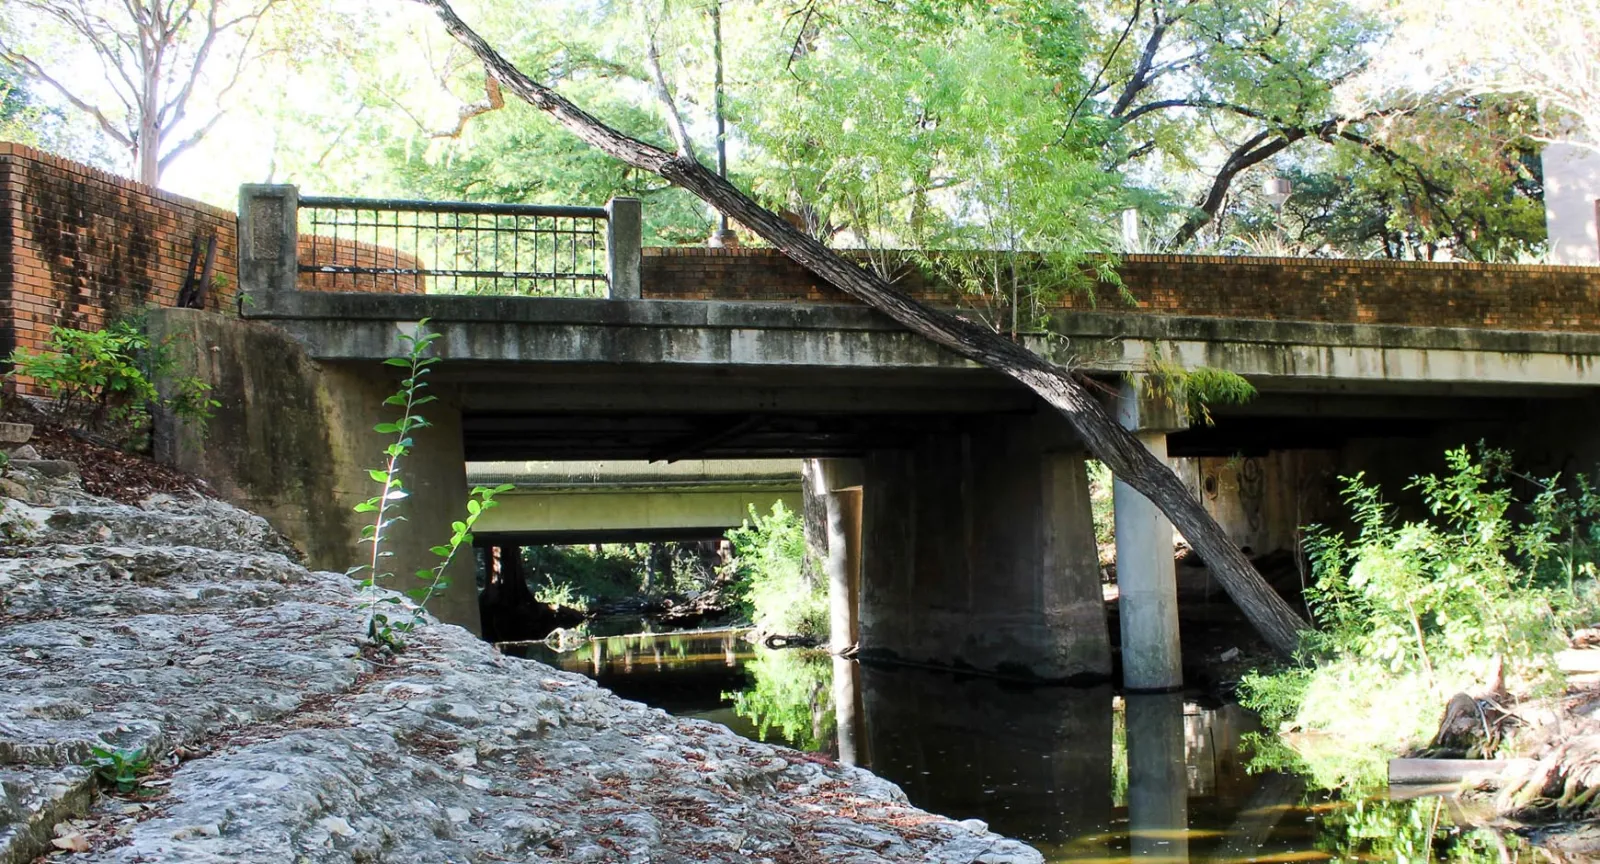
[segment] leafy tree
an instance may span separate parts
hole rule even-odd
[[[1124,171],[1166,205],[1153,208],[1153,221],[1169,231],[1165,245],[1179,249],[1203,240],[1200,232],[1236,201],[1239,183],[1275,166],[1330,163],[1361,188],[1355,199],[1388,211],[1381,231],[1370,220],[1361,240],[1394,254],[1412,248],[1428,258],[1441,246],[1471,258],[1525,250],[1540,240],[1529,177],[1512,151],[1525,150],[1528,142],[1514,129],[1490,141],[1481,130],[1517,125],[1502,113],[1440,94],[1397,93],[1352,109],[1340,88],[1365,73],[1373,56],[1387,50],[1393,25],[1344,0],[1285,3],[1272,0],[1131,0],[1110,5],[1096,34],[1101,65],[1074,116],[1101,129],[1107,165]],[[1318,237],[1309,244],[1314,248],[1339,240]],[[1502,220],[1496,208],[1508,205],[1514,214]],[[1211,243],[1227,236],[1219,225]],[[1191,195],[1189,207],[1171,206]]]
[[[1362,96],[1367,102],[1435,99],[1489,95],[1529,100],[1536,108],[1540,137],[1548,141],[1565,141],[1600,152],[1600,66],[1593,61],[1600,53],[1600,4],[1593,0],[1571,0],[1555,3],[1538,0],[1459,0],[1446,4],[1416,0],[1397,0],[1391,7],[1403,49],[1384,56],[1362,84]]]
[[[41,143],[40,125],[44,111],[24,85],[19,76],[8,76],[4,69],[0,67],[0,140],[37,146]]]
[[[0,61],[56,93],[72,107],[92,118],[102,132],[128,152],[137,180],[157,186],[163,170],[210,132],[222,113],[218,103],[233,88],[256,49],[256,34],[265,15],[279,0],[11,0],[0,15]],[[91,58],[102,69],[99,81],[78,72]]]
[[[1518,125],[1527,116],[1512,106],[1472,99],[1394,118],[1379,133],[1387,143],[1382,151],[1347,142],[1279,158],[1259,169],[1291,181],[1294,193],[1279,210],[1263,199],[1259,183],[1239,183],[1217,215],[1214,242],[1225,251],[1271,252],[1275,254],[1430,259],[1443,252],[1485,260],[1512,258],[1542,245],[1544,238],[1541,171],[1535,142]]]

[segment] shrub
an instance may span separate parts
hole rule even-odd
[[[590,611],[597,606],[623,600],[672,596],[695,596],[711,588],[717,580],[717,573],[705,560],[703,553],[692,544],[670,542],[560,546],[552,545],[526,547],[523,551],[524,568],[535,596],[542,602]],[[654,561],[654,575],[647,587],[645,576]]]
[[[807,576],[804,565],[806,550],[802,517],[779,502],[775,502],[769,515],[762,515],[751,506],[748,519],[738,528],[730,530],[727,535],[734,548],[734,564],[742,586],[741,590],[757,627],[768,632],[796,635],[827,637],[830,626],[827,581]]]
[[[1532,480],[1540,490],[1520,524],[1510,517],[1517,503],[1506,481],[1511,480],[1509,454],[1485,448],[1477,460],[1464,447],[1446,453],[1449,474],[1416,478],[1407,488],[1419,490],[1432,519],[1395,525],[1392,510],[1360,475],[1346,479],[1345,499],[1355,515],[1357,535],[1353,541],[1321,528],[1312,528],[1306,545],[1316,579],[1308,597],[1321,628],[1313,643],[1323,654],[1369,659],[1397,674],[1415,670],[1429,676],[1438,664],[1495,656],[1504,657],[1513,672],[1538,678],[1551,672],[1550,654],[1565,644],[1565,628],[1593,581],[1593,534],[1600,511],[1585,482],[1572,494],[1557,479]]]
[[[1565,646],[1570,628],[1594,611],[1596,550],[1600,548],[1600,501],[1582,477],[1565,486],[1559,477],[1535,478],[1513,473],[1508,453],[1482,447],[1477,457],[1461,448],[1447,452],[1448,473],[1415,478],[1406,488],[1419,492],[1428,514],[1425,520],[1399,523],[1393,509],[1361,475],[1345,478],[1345,499],[1354,517],[1353,538],[1318,526],[1309,530],[1307,545],[1314,583],[1306,594],[1319,630],[1308,637],[1302,666],[1273,674],[1252,674],[1241,682],[1240,700],[1268,720],[1332,733],[1345,750],[1378,758],[1428,737],[1448,696],[1480,684],[1494,662],[1503,662],[1509,678],[1536,693],[1556,691],[1562,682],[1552,653]],[[1512,493],[1513,482],[1529,483],[1537,493],[1524,504]]]
[[[1087,460],[1086,467],[1089,487],[1092,519],[1096,543],[1102,564],[1114,559],[1115,553],[1115,522],[1113,484],[1114,480],[1111,470],[1103,463],[1097,460]]]
[[[151,405],[163,405],[181,420],[205,423],[218,403],[210,398],[209,385],[194,376],[172,376],[175,365],[168,340],[154,345],[134,320],[122,319],[94,332],[53,326],[46,350],[37,353],[18,347],[9,358],[14,367],[9,375],[30,377],[48,397],[47,420],[121,447],[138,448],[144,443]],[[162,375],[168,377],[171,392],[164,398],[153,382]]]

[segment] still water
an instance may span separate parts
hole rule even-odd
[[[1030,842],[1050,861],[1232,862],[1353,861],[1533,861],[1516,839],[1473,830],[1450,799],[1352,798],[1310,788],[1294,774],[1249,770],[1253,743],[1261,731],[1253,715],[1235,706],[1201,707],[1181,695],[1119,696],[1110,688],[1023,687],[989,679],[910,669],[866,667],[822,653],[757,649],[730,631],[597,638],[563,654],[536,645],[523,655],[591,676],[618,694],[680,715],[722,723],[744,736],[831,755],[897,782],[916,806],[958,819],[981,818],[995,831]]]

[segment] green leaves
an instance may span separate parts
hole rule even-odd
[[[141,776],[149,773],[152,767],[151,761],[144,748],[128,749],[91,746],[91,758],[82,763],[91,769],[95,777],[103,787],[114,789],[121,794],[129,794],[138,791]]]
[[[369,478],[381,486],[380,494],[354,506],[355,513],[374,514],[373,522],[362,529],[362,540],[371,544],[372,554],[369,564],[352,570],[367,574],[361,589],[368,595],[366,636],[376,644],[396,651],[403,645],[395,633],[398,624],[377,611],[378,603],[397,603],[396,597],[381,595],[378,582],[391,573],[379,573],[379,561],[394,554],[383,547],[389,529],[406,517],[391,514],[391,509],[409,497],[400,477],[400,463],[415,445],[411,432],[431,425],[416,409],[435,399],[421,394],[427,383],[422,378],[437,358],[427,356],[428,348],[439,335],[427,330],[428,319],[422,319],[411,333],[401,329],[399,337],[408,350],[406,356],[385,359],[385,365],[409,370],[398,391],[387,397],[382,404],[402,408],[397,420],[379,422],[372,427],[377,434],[395,436],[383,449],[384,467],[367,470]]]
[[[1506,452],[1481,447],[1476,457],[1465,447],[1446,452],[1447,473],[1416,477],[1407,488],[1419,492],[1430,519],[1398,523],[1377,489],[1358,476],[1346,478],[1345,498],[1358,529],[1351,539],[1323,529],[1311,529],[1306,544],[1316,581],[1307,594],[1321,629],[1315,642],[1326,653],[1367,657],[1398,673],[1478,657],[1503,656],[1513,670],[1538,678],[1548,674],[1547,654],[1564,642],[1563,620],[1591,601],[1584,598],[1594,590],[1595,532],[1600,529],[1600,507],[1584,481],[1568,492],[1553,478],[1539,482],[1541,490],[1519,523],[1510,517],[1517,505],[1510,486],[1510,457]]]
[[[502,484],[494,487],[475,486],[467,503],[468,516],[465,520],[452,522],[452,535],[448,543],[432,547],[431,552],[442,560],[433,568],[417,570],[416,577],[427,583],[424,587],[408,589],[407,594],[417,599],[415,622],[420,623],[427,604],[435,594],[448,588],[450,581],[443,576],[461,548],[470,547],[472,540],[471,528],[483,513],[496,506],[495,495],[514,489],[513,484]]]
[[[17,347],[8,359],[13,366],[7,376],[29,376],[50,398],[48,413],[56,423],[130,447],[141,445],[151,406],[162,405],[183,421],[201,424],[201,431],[218,402],[210,397],[210,386],[197,377],[177,375],[171,340],[153,343],[135,317],[116,320],[96,332],[53,326],[46,350],[38,353]],[[163,396],[154,383],[158,378],[165,379],[169,392]]]

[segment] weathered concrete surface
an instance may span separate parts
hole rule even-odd
[[[872,452],[864,461],[860,622],[861,657],[933,664],[1051,680],[1101,680],[1110,675],[1110,651],[1083,454],[1053,414],[1029,418],[999,418],[960,434],[929,434],[906,450]]]
[[[864,307],[683,301],[612,302],[601,300],[499,297],[339,295],[301,292],[277,295],[247,313],[274,321],[306,342],[313,358],[335,360],[373,360],[397,354],[394,323],[430,317],[441,332],[440,355],[458,361],[517,363],[613,363],[673,367],[801,366],[847,373],[837,384],[864,370],[984,371]],[[1052,359],[1094,372],[1144,372],[1153,358],[1186,367],[1211,366],[1259,379],[1328,379],[1347,382],[1583,386],[1600,385],[1600,334],[1138,315],[1109,312],[1063,312],[1053,317],[1050,338],[1031,341],[1029,346]]]
[[[87,497],[72,485],[23,474],[5,482],[0,504],[0,720],[0,862],[29,861],[54,839],[88,845],[74,860],[101,862],[210,862],[773,861],[1040,862],[1038,853],[976,825],[934,817],[908,806],[898,788],[865,772],[737,738],[718,725],[674,718],[616,697],[577,676],[501,655],[460,628],[435,623],[411,635],[402,655],[366,660],[356,651],[363,618],[351,579],[298,566],[266,522],[220,503],[156,498],[137,509]],[[91,798],[89,774],[77,764],[94,742],[151,749],[159,766],[149,799]]]
[[[1154,503],[1118,478],[1113,480],[1113,493],[1123,684],[1130,691],[1176,690],[1182,686],[1183,680],[1173,547],[1174,529],[1164,513]],[[1119,424],[1131,432],[1156,459],[1167,464],[1167,433],[1187,427],[1188,413],[1153,391],[1149,381],[1131,377],[1121,384],[1116,413]]]
[[[153,339],[170,339],[178,376],[195,375],[212,386],[212,396],[221,403],[202,438],[197,430],[168,417],[158,418],[155,437],[158,459],[204,479],[227,501],[261,515],[299,547],[312,567],[341,571],[370,558],[370,547],[360,541],[365,520],[351,509],[377,492],[366,470],[380,465],[383,447],[393,439],[373,432],[374,423],[395,419],[395,409],[382,403],[398,386],[390,371],[375,364],[353,367],[313,362],[298,343],[276,328],[209,313],[174,308],[151,310],[148,320]],[[445,388],[431,387],[428,394],[442,397],[422,410],[431,425],[416,432],[413,454],[402,463],[402,476],[410,495],[401,511],[407,521],[390,533],[386,548],[395,553],[385,568],[399,575],[395,587],[410,587],[414,571],[438,563],[429,549],[449,539],[450,523],[465,516],[467,493],[459,413]],[[478,630],[478,606],[471,564],[464,556],[450,568],[451,585],[438,600],[436,610],[441,619]]]

